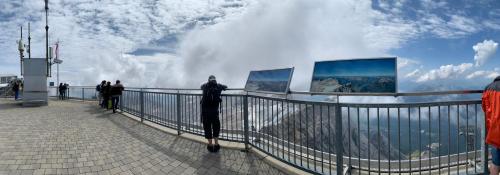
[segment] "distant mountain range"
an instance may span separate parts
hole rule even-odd
[[[312,82],[311,91],[316,92],[396,92],[396,78],[392,76],[339,76],[335,77],[314,77]]]
[[[246,89],[252,91],[262,91],[281,92],[286,92],[288,84],[288,81],[253,81],[249,80],[247,83]]]

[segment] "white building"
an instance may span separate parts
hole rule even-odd
[[[12,74],[0,74],[0,84],[6,84],[10,83],[11,80],[17,79],[17,76]]]

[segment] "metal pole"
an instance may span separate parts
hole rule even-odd
[[[487,145],[485,141],[486,139],[487,133],[486,126],[486,122],[484,122],[482,129],[482,153],[483,171],[484,173],[482,174],[488,174],[490,173],[488,167],[488,156],[489,152],[488,143]],[[486,118],[485,119],[486,121]]]
[[[20,51],[20,64],[21,76],[24,74],[23,71],[24,73],[23,68],[23,52],[22,50],[18,50]],[[22,48],[22,37],[23,39],[22,32],[22,26],[19,28],[21,29],[20,32],[21,36],[20,34],[20,39],[18,44],[21,45],[18,47]]]
[[[46,32],[46,55],[47,71],[47,76],[50,77],[49,71],[50,67],[49,60],[49,51],[48,32],[49,28],[48,23],[48,9],[49,11],[48,4],[48,0],[45,0],[45,6],[46,20],[46,24],[45,28]]]
[[[31,59],[31,42],[30,27],[30,23],[28,23],[28,51],[29,59]]]
[[[180,100],[181,102],[181,97],[179,91],[177,91],[176,98],[177,96],[176,106],[177,104],[176,110],[177,114],[176,112],[177,118],[177,129],[178,135],[181,135],[181,105]]]
[[[336,142],[336,163],[337,175],[343,175],[343,151],[343,141],[342,124],[341,109],[340,104],[337,97],[336,109],[335,114],[335,126],[336,134],[335,132]]]
[[[123,95],[123,94],[118,97],[119,99],[119,107],[120,111],[124,112],[122,111],[123,107],[122,109],[123,105],[122,101],[123,103],[123,97],[122,99]]]
[[[140,91],[140,112],[141,122],[145,121],[144,120],[144,96],[142,88]]]
[[[57,86],[59,83],[59,63],[57,63]]]
[[[243,110],[244,114],[243,118],[244,120],[244,133],[245,145],[245,149],[248,150],[249,148],[249,118],[248,118],[249,116],[248,111],[249,113],[248,99],[248,95],[249,94],[245,95],[243,99],[244,111]]]
[[[82,88],[82,101],[84,101],[84,88]]]

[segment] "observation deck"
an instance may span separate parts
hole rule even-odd
[[[487,172],[488,146],[484,144],[484,115],[481,108],[480,91],[461,91],[385,94],[313,94],[305,92],[293,92],[287,95],[273,94],[261,94],[234,89],[224,93],[220,111],[221,127],[221,139],[226,147],[216,154],[206,152],[200,118],[200,108],[201,92],[195,89],[126,88],[120,100],[120,112],[115,114],[97,107],[95,87],[69,87],[69,101],[51,100],[49,107],[33,108],[22,108],[11,101],[2,99],[0,110],[0,175],[20,172],[48,174],[62,173],[149,174],[319,174],[480,174]],[[56,96],[54,88],[49,88],[52,96]]]
[[[0,175],[21,174],[141,174],[242,174],[285,174],[266,163],[258,155],[234,149],[222,148],[219,153],[209,153],[204,144],[147,126],[132,118],[118,113],[114,114],[98,107],[96,102],[85,102],[70,100],[65,101],[51,100],[49,106],[33,108],[25,108],[12,99],[0,98]]]

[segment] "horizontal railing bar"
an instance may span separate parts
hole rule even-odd
[[[244,88],[228,88],[227,91],[243,91],[252,93],[263,94],[268,94],[285,95],[289,94],[313,95],[339,96],[391,96],[395,97],[404,96],[423,96],[446,95],[453,95],[474,94],[478,94],[483,93],[483,90],[462,90],[440,91],[435,91],[413,92],[387,93],[356,93],[334,92],[317,92],[295,91],[291,91],[287,93],[272,92],[252,91],[245,90]],[[132,89],[155,90],[164,90],[185,91],[200,91],[200,88],[150,88],[130,87],[126,87],[126,89]],[[95,88],[95,86],[69,86],[69,88]],[[52,88],[57,88],[57,86],[49,86]]]
[[[346,107],[365,108],[414,108],[419,107],[438,106],[459,105],[481,104],[482,100],[469,100],[465,101],[455,101],[435,102],[429,102],[421,103],[423,102],[407,103],[375,103],[371,104],[369,103],[365,104],[353,103],[340,103],[338,104],[342,107]]]
[[[414,92],[392,93],[357,93],[335,92],[317,92],[295,91],[291,91],[290,94],[315,95],[321,95],[342,96],[392,96],[396,97],[401,96],[423,96],[444,95],[465,94],[478,94],[483,92],[483,90],[456,90],[454,91],[446,91],[424,92]]]
[[[181,91],[201,91],[201,89],[199,88],[147,88],[131,87],[126,87],[126,89],[134,89],[151,90],[164,90]],[[245,89],[239,88],[229,88],[225,90],[232,91],[242,91]]]

